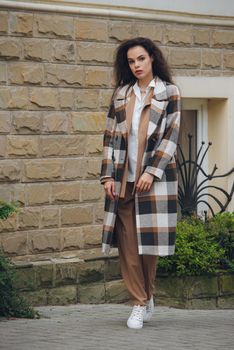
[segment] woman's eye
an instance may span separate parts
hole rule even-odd
[[[138,60],[142,61],[146,58],[144,57],[142,57]]]

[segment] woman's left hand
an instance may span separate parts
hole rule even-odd
[[[143,173],[138,181],[138,182],[136,186],[136,192],[139,193],[144,192],[148,192],[150,189],[153,182],[154,176],[148,173]]]

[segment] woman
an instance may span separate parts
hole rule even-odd
[[[180,94],[178,89],[172,82],[167,64],[160,50],[149,38],[136,38],[123,42],[117,49],[115,63],[115,71],[116,85],[112,98],[107,118],[106,129],[104,133],[104,153],[100,179],[106,193],[105,206],[102,249],[103,253],[108,254],[111,247],[118,247],[122,275],[133,303],[133,308],[127,323],[128,328],[143,328],[143,322],[150,321],[154,308],[153,293],[158,257],[174,254],[177,216],[177,174],[175,157],[180,121]]]

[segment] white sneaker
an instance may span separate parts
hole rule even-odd
[[[136,305],[134,305],[130,316],[129,317],[127,323],[128,328],[139,329],[143,327],[143,318],[146,311],[146,306]]]
[[[149,301],[147,301],[146,308],[143,319],[144,322],[149,322],[151,318],[154,311],[154,302],[153,297],[152,295]]]

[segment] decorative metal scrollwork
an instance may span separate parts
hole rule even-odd
[[[208,174],[201,168],[206,155],[212,143],[210,141],[202,154],[205,143],[204,141],[202,142],[195,159],[192,159],[192,135],[188,133],[189,143],[189,158],[187,161],[179,143],[178,146],[178,151],[177,166],[179,174],[181,177],[181,183],[178,187],[178,202],[180,206],[182,217],[196,215],[197,213],[197,207],[199,203],[204,203],[210,210],[213,217],[215,214],[210,202],[208,202],[207,197],[209,197],[218,204],[221,212],[225,211],[232,198],[234,190],[234,182],[230,194],[222,188],[211,184],[209,185],[206,183],[216,178],[226,177],[234,172],[234,167],[227,173],[220,175],[215,175],[218,168],[215,163],[211,174]],[[218,197],[205,190],[212,189],[224,193],[224,205]],[[203,180],[197,185],[197,180],[199,173],[203,174]],[[206,218],[207,216],[207,211],[204,211]]]

